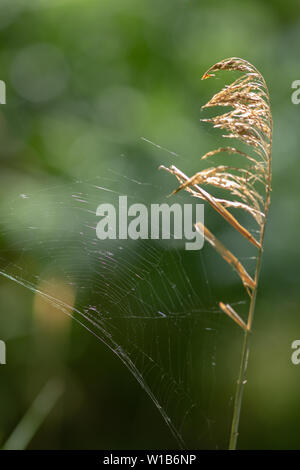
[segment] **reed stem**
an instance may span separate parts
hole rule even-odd
[[[262,249],[260,249],[258,255],[255,276],[255,287],[253,290],[249,310],[247,329],[244,333],[244,339],[241,358],[239,373],[235,395],[233,415],[229,445],[229,450],[236,450],[237,442],[239,434],[239,426],[243,393],[244,387],[247,381],[246,377],[250,348],[250,337],[251,333],[256,301],[257,288],[258,284],[261,263]],[[262,245],[264,233],[264,227],[263,229],[261,239],[261,245]]]

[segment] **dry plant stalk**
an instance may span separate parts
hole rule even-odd
[[[249,296],[250,302],[247,321],[243,320],[231,305],[219,302],[220,309],[230,317],[244,332],[244,340],[239,374],[236,391],[229,449],[236,449],[243,389],[246,382],[245,378],[249,352],[249,336],[252,326],[264,238],[265,227],[270,203],[271,175],[272,119],[271,113],[269,93],[264,79],[257,69],[247,61],[239,58],[229,58],[216,63],[203,75],[202,79],[214,77],[216,72],[225,70],[243,72],[240,77],[217,93],[201,109],[217,106],[230,107],[230,111],[202,121],[213,123],[213,128],[219,128],[226,132],[222,137],[239,141],[248,147],[247,153],[234,147],[225,146],[209,152],[202,156],[202,160],[209,159],[215,155],[218,160],[225,153],[235,155],[238,164],[234,167],[226,165],[211,166],[189,177],[173,165],[169,168],[160,167],[175,175],[180,184],[173,194],[183,189],[208,203],[230,224],[244,237],[257,248],[257,259],[255,272],[252,278],[241,262],[205,227],[201,223],[196,223],[196,228],[203,232],[206,240],[211,244],[220,255],[236,272],[240,278]],[[255,238],[245,226],[241,224],[231,212],[232,209],[237,209],[250,215],[258,226],[258,238]],[[223,199],[214,196],[202,188],[206,185],[227,191],[229,198]]]

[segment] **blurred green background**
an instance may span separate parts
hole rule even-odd
[[[0,77],[7,85],[7,105],[0,105],[0,212],[1,272],[16,276],[49,293],[47,280],[51,279],[50,294],[78,308],[98,302],[97,291],[97,266],[91,266],[92,250],[88,244],[89,263],[83,253],[70,252],[70,244],[76,246],[82,214],[70,202],[70,219],[66,220],[60,206],[68,207],[70,195],[80,193],[93,210],[101,202],[91,182],[97,180],[99,186],[129,194],[136,201],[161,201],[175,186],[174,178],[157,170],[158,165],[174,163],[189,175],[197,171],[201,155],[217,146],[215,131],[199,123],[201,105],[225,83],[221,80],[200,81],[202,74],[217,61],[230,56],[242,57],[253,63],[263,74],[270,90],[274,123],[272,207],[266,235],[262,275],[257,305],[248,377],[241,418],[239,447],[253,449],[300,449],[300,367],[291,363],[291,342],[300,338],[299,293],[299,137],[300,107],[291,103],[291,83],[299,78],[300,4],[291,0],[250,1],[144,0],[0,0]],[[34,449],[176,448],[177,444],[154,404],[120,360],[100,341],[51,305],[44,303],[35,292],[5,277],[0,278],[0,338],[7,344],[7,364],[0,367],[0,445],[4,444],[29,409],[28,418],[17,437],[16,446],[24,446],[28,434],[35,433],[27,447]],[[238,369],[241,334],[228,318],[211,313],[221,295],[239,299],[238,287],[232,280],[226,284],[226,268],[208,248],[196,256],[181,254],[190,279],[207,309],[195,324],[180,324],[179,339],[188,331],[196,359],[188,369],[196,397],[200,381],[202,389],[198,398],[203,419],[183,433],[189,448],[226,448],[232,409],[232,396]],[[129,346],[131,337],[143,347],[145,324],[140,328],[132,317],[127,325],[118,325],[117,313],[112,326],[122,330]],[[221,222],[207,211],[206,220],[219,236],[228,239],[228,233]],[[122,284],[125,275],[119,263],[108,289]],[[141,136],[179,154],[174,156],[146,143]],[[209,277],[208,288],[198,266],[201,258]],[[42,240],[28,228],[36,225],[42,228]],[[177,360],[174,346],[172,360],[184,368],[185,355]],[[216,333],[212,338],[202,331],[213,326]],[[73,285],[65,272],[79,274]],[[174,275],[167,261],[164,273],[168,277]],[[18,200],[25,200],[31,196],[24,212]],[[166,326],[165,338],[170,338],[173,325]],[[174,393],[157,386],[159,395]],[[154,357],[159,347],[146,346]],[[103,201],[111,201],[110,196],[100,192]],[[83,235],[86,247],[90,236],[88,231]],[[60,232],[65,223],[71,233]],[[212,370],[212,357],[216,361],[217,371]],[[113,302],[107,301],[107,309],[113,309]],[[174,417],[182,412],[174,408]],[[147,291],[138,295],[147,298]]]

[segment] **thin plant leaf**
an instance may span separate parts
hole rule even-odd
[[[249,293],[249,289],[253,289],[255,287],[255,283],[244,267],[238,259],[217,239],[201,222],[198,222],[194,225],[199,233],[203,233],[205,238],[222,257],[227,263],[231,265],[233,269],[237,272],[242,281],[242,282],[248,293]]]
[[[219,305],[222,311],[225,313],[241,327],[242,327],[246,332],[248,328],[244,321],[242,319],[232,307],[228,304],[224,304],[223,302],[219,302]]]

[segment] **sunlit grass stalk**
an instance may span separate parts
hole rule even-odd
[[[259,251],[256,268],[256,274],[255,276],[256,286],[253,292],[250,304],[247,328],[244,332],[244,336],[239,373],[235,394],[233,414],[230,437],[229,444],[229,450],[235,450],[237,443],[240,418],[242,401],[244,387],[246,383],[246,376],[248,364],[250,349],[251,331],[255,308],[256,303],[257,287],[257,283],[259,276],[261,261],[262,250],[260,249]]]
[[[196,223],[196,227],[224,260],[233,268],[239,277],[249,297],[249,309],[246,322],[229,303],[219,302],[219,308],[242,329],[244,336],[239,373],[236,386],[229,449],[236,449],[238,436],[243,392],[246,381],[246,376],[250,347],[250,342],[260,271],[266,220],[268,215],[270,201],[271,177],[272,120],[269,93],[264,79],[257,69],[247,61],[237,58],[230,58],[218,62],[201,77],[205,79],[215,76],[215,72],[222,70],[242,72],[242,76],[218,92],[202,108],[218,106],[233,108],[229,112],[202,120],[213,124],[215,128],[227,131],[224,138],[237,140],[248,146],[252,153],[246,153],[234,147],[222,147],[204,154],[202,161],[212,157],[220,158],[220,154],[228,152],[244,162],[235,166],[221,165],[210,167],[200,171],[190,178],[173,165],[169,168],[161,167],[175,175],[181,185],[172,193],[174,194],[183,189],[208,203],[228,223],[257,249],[257,260],[253,278],[239,259],[200,222]],[[251,216],[258,225],[259,238],[257,239],[252,235],[251,230],[237,220],[229,210],[238,209]],[[217,198],[202,188],[207,185],[227,191],[230,197],[225,199]]]

